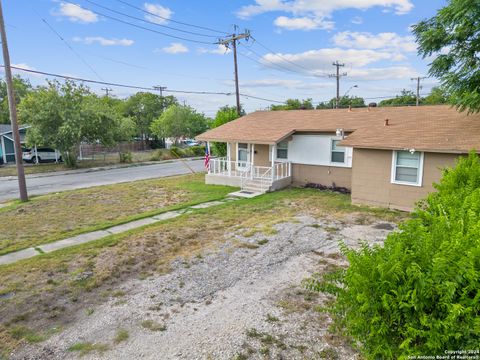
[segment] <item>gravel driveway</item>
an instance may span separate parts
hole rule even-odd
[[[81,358],[88,359],[287,359],[324,358],[357,359],[355,351],[327,333],[331,318],[315,309],[329,301],[325,295],[309,293],[302,288],[301,281],[313,273],[346,264],[344,258],[339,256],[338,241],[342,239],[350,246],[357,246],[361,240],[379,244],[395,226],[389,223],[358,225],[353,218],[348,224],[302,216],[292,222],[276,225],[277,234],[269,236],[258,234],[247,238],[235,233],[226,235],[227,241],[218,249],[212,250],[190,260],[177,259],[170,273],[141,280],[132,280],[123,284],[106,303],[88,311],[78,313],[75,320],[70,326],[39,345],[32,345],[13,355],[13,359],[77,359],[80,355],[67,349],[77,343],[101,344],[100,350],[87,353]],[[120,342],[113,341],[121,328],[129,337]]]

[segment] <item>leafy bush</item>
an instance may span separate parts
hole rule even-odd
[[[165,149],[157,149],[152,155],[150,159],[152,161],[156,161],[169,160],[173,158],[173,157],[169,150]]]
[[[180,158],[185,156],[185,154],[184,150],[178,147],[174,146],[173,146],[169,149],[171,153],[174,157]]]
[[[67,167],[72,168],[76,168],[77,166],[77,156],[75,152],[65,152],[63,153],[62,154],[62,159]]]
[[[307,282],[307,287],[313,290],[329,292],[337,295],[337,301],[332,310],[341,329],[356,342],[366,357],[370,359],[391,358],[406,358],[410,355],[441,355],[446,350],[478,350],[480,335],[480,160],[473,152],[469,157],[459,159],[456,168],[444,170],[443,178],[435,187],[439,191],[430,195],[418,205],[411,218],[400,226],[400,231],[390,234],[382,247],[377,246],[372,248],[365,244],[357,251],[341,246],[350,263],[348,270],[326,277],[314,277]]]
[[[132,157],[132,153],[128,151],[129,152],[120,152],[119,155],[119,159],[120,163],[132,163],[133,159]]]

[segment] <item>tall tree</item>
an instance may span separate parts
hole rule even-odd
[[[177,103],[176,97],[170,96],[162,97],[155,94],[143,92],[138,92],[127,99],[124,104],[124,113],[125,115],[133,118],[137,126],[139,134],[144,141],[150,138],[151,133],[150,131],[151,125],[155,119],[157,119],[168,107]]]
[[[362,97],[352,96],[347,96],[340,97],[339,108],[348,108],[349,106],[356,107],[366,107],[365,102],[363,98]],[[316,109],[331,109],[335,108],[336,100],[336,98],[332,98],[331,100],[325,103],[321,103],[317,105]]]
[[[380,101],[379,106],[402,106],[415,105],[416,103],[416,96],[414,92],[409,90],[403,89],[400,95],[398,95],[394,98],[384,100]],[[422,99],[420,99],[420,103],[423,103]]]
[[[174,104],[170,106],[167,110],[163,112],[161,116],[154,120],[150,126],[150,130],[152,134],[162,138],[174,138],[176,144],[181,137],[192,138],[207,130],[207,118],[202,114],[198,113],[192,108],[188,106],[182,106]]]
[[[0,80],[0,124],[10,124],[10,120],[8,103],[7,90],[6,84],[4,80]],[[32,91],[32,87],[29,81],[19,76],[13,76],[13,82],[17,106],[21,101],[28,93]]]
[[[132,133],[133,122],[128,118],[123,117],[116,109],[111,106],[105,98],[100,98],[94,94],[86,87],[70,81],[64,83],[55,82],[48,82],[48,86],[40,87],[34,92],[29,93],[20,104],[19,113],[21,121],[30,125],[27,135],[27,143],[33,145],[50,146],[59,150],[67,165],[72,166],[76,165],[77,148],[83,142],[99,142],[105,145],[110,146],[120,139],[128,137]]]
[[[413,26],[413,31],[419,46],[419,54],[425,57],[435,57],[430,66],[429,74],[440,79],[447,92],[451,94],[450,101],[461,111],[476,112],[480,111],[480,13],[480,2],[476,0],[450,0],[448,5],[439,10],[434,17],[424,20]]]
[[[444,88],[440,86],[441,87],[433,87],[430,94],[423,99],[422,103],[426,105],[435,105],[446,104],[450,101],[450,96]]]
[[[236,119],[239,118],[238,113],[236,107],[224,106],[218,110],[212,124],[212,128],[218,127]],[[222,156],[226,156],[227,152],[227,147],[226,143],[220,143],[216,142],[212,144],[215,155]],[[242,110],[242,115],[246,115],[243,109]]]
[[[272,105],[271,108],[272,111],[289,110],[307,110],[314,109],[312,102],[312,99],[308,98],[310,99],[301,100],[297,99],[289,99],[287,100],[285,105]]]

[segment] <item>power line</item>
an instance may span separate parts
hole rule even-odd
[[[166,25],[161,24],[141,18],[136,17],[122,12],[103,5],[97,3],[97,2],[90,0],[83,0],[93,5],[106,10],[126,17],[129,18],[140,21],[157,26],[189,34],[197,36],[199,36],[217,38],[217,36],[213,35],[204,34],[198,33],[191,31],[180,29]]]
[[[215,43],[211,42],[201,41],[173,35],[156,30],[149,28],[136,24],[111,16],[100,12],[91,10],[90,8],[84,7],[82,8],[89,11],[90,11],[95,14],[106,18],[115,21],[134,27],[151,32],[180,40],[196,43],[203,44],[212,45]],[[73,4],[74,5],[78,6],[78,5],[68,1],[65,1],[65,3]]]
[[[109,82],[103,81],[99,81],[77,77],[68,76],[36,70],[21,68],[22,67],[11,66],[11,68],[20,71],[42,75],[53,77],[62,78],[68,80],[77,81],[96,84],[116,87],[127,88],[138,90],[152,91],[153,92],[159,90],[154,87],[146,87],[126,84]],[[208,95],[221,95],[230,96],[234,94],[230,92],[197,91],[189,90],[181,90],[163,89],[164,92],[173,93],[185,94]],[[248,94],[239,93],[240,96],[259,100],[272,102],[279,103],[286,103],[285,101],[275,100],[263,98]],[[0,65],[0,67],[4,67],[4,65]]]
[[[297,67],[310,72],[311,70],[290,60],[274,51],[262,43],[252,36],[252,39],[258,44],[266,50],[272,53],[276,56],[284,61],[289,63]]]
[[[72,53],[86,65],[97,77],[98,78],[103,81],[104,80],[95,70],[74,48],[52,27],[46,20],[39,15],[37,14],[40,18],[53,33],[69,48]]]
[[[196,25],[171,19],[164,17],[141,8],[122,0],[114,0],[116,1],[123,4],[140,11],[147,14],[169,22],[176,23],[181,25],[188,26],[213,32],[226,35],[228,33],[224,31],[217,30],[210,28]]]

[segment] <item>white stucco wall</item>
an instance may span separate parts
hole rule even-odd
[[[288,161],[298,164],[331,166],[336,167],[347,167],[351,168],[352,166],[353,149],[345,146],[345,163],[331,163],[331,154],[332,140],[341,140],[341,138],[331,135],[293,135],[291,140],[288,145]]]

